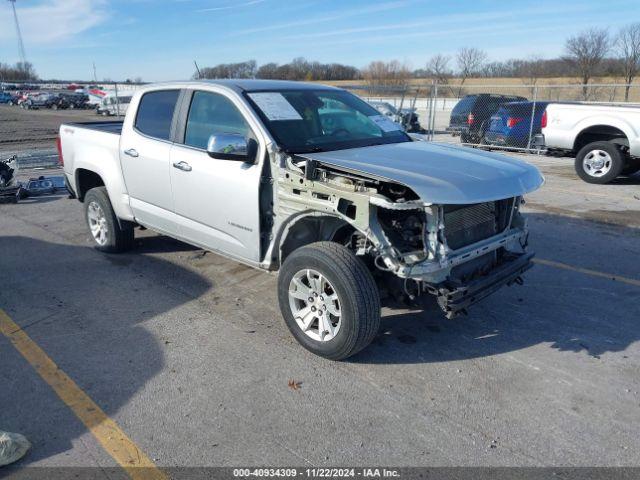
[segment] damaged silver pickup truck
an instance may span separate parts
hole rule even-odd
[[[250,80],[172,83],[146,86],[135,93],[123,123],[62,124],[59,146],[69,187],[85,206],[86,220],[98,250],[120,252],[133,247],[134,227],[143,226],[262,269],[278,272],[278,296],[283,318],[295,338],[308,350],[331,359],[345,359],[369,345],[380,325],[380,297],[411,302],[429,293],[435,296],[445,315],[452,318],[502,286],[522,282],[521,274],[530,268],[533,254],[526,251],[528,230],[520,211],[523,195],[536,189],[544,182],[538,170],[527,163],[495,154],[416,141],[360,98],[340,89],[305,83]]]

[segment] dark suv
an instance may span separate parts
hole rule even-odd
[[[526,98],[517,96],[509,96],[493,94],[474,94],[463,97],[454,107],[451,114],[449,127],[445,130],[454,135],[460,135],[462,143],[469,143],[478,144],[483,139],[485,132],[489,127],[491,118],[498,110],[501,105],[508,102],[522,101],[526,101]]]

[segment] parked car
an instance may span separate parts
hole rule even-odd
[[[405,108],[399,109],[388,102],[380,101],[369,101],[368,103],[382,114],[390,118],[395,122],[403,126],[406,131],[412,133],[420,133],[424,132],[419,122],[419,117],[415,109],[409,108]]]
[[[87,94],[81,93],[75,92],[77,93],[62,93],[61,97],[65,99],[68,104],[68,109],[85,109],[89,108],[89,102],[88,104],[89,98]]]
[[[489,126],[491,117],[496,113],[501,105],[508,102],[527,101],[525,97],[491,94],[474,94],[465,96],[456,104],[451,113],[449,127],[445,130],[455,136],[459,135],[462,143],[477,144],[481,142]]]
[[[12,106],[17,105],[18,105],[21,98],[22,98],[22,94],[17,92],[15,92],[11,94],[12,98],[8,101],[8,105]]]
[[[15,98],[15,102],[12,104],[22,107],[22,104],[26,101],[28,94],[28,92],[18,92],[14,98]]]
[[[25,98],[20,104],[21,107],[25,109],[31,109],[48,108],[53,98],[51,94],[41,92],[37,93],[28,93]]]
[[[107,116],[125,115],[132,98],[131,96],[120,96],[110,95],[103,98],[96,109],[96,113],[100,115]]]
[[[10,93],[5,91],[1,91],[0,94],[0,104],[8,104],[13,101],[14,97],[14,95]]]
[[[88,107],[88,96],[80,93],[74,93],[60,92],[50,98],[47,104],[48,108],[56,110],[61,109],[83,109]]]
[[[278,296],[285,323],[299,343],[316,354],[333,359],[345,359],[369,345],[380,325],[380,289],[399,299],[407,300],[432,293],[447,316],[452,317],[506,284],[521,283],[521,275],[532,266],[533,253],[526,251],[528,229],[520,210],[523,195],[539,188],[543,180],[538,169],[526,162],[500,155],[413,140],[402,128],[355,95],[341,89],[308,83],[259,80],[216,80],[147,85],[136,92],[123,122],[61,124],[58,149],[72,193],[84,204],[85,218],[97,250],[117,253],[134,247],[134,226],[144,226],[264,270],[278,271]]]
[[[541,126],[542,116],[549,102],[511,102],[501,105],[495,115],[491,117],[490,122],[482,143],[497,146],[524,148],[530,147],[535,135],[541,133]]]
[[[596,184],[605,184],[622,175],[632,175],[640,170],[640,107],[627,105],[569,103],[552,103],[547,106],[542,118],[542,132],[537,137],[535,143],[540,148],[546,147],[550,152],[558,151],[566,155],[575,156],[575,170],[579,177],[586,182]]]

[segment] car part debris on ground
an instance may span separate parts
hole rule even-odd
[[[0,160],[0,201],[8,201],[13,203],[17,203],[21,188],[16,182],[14,174],[16,168],[17,156],[13,156],[4,160]]]

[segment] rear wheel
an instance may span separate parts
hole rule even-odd
[[[122,252],[132,248],[134,241],[134,231],[132,226],[119,223],[111,204],[105,187],[98,187],[91,189],[84,197],[85,217],[96,248],[101,251],[112,253]]]
[[[317,355],[334,360],[341,360],[351,356],[363,349],[372,341],[378,330],[380,322],[380,303],[378,289],[370,272],[357,256],[345,247],[333,242],[317,242],[294,251],[284,262],[278,277],[278,293],[280,308],[286,324],[293,335],[302,346]]]
[[[594,184],[606,184],[613,180],[621,174],[624,167],[624,156],[619,147],[611,142],[603,141],[593,142],[583,147],[578,153],[575,160],[575,170],[579,177],[586,182]]]

